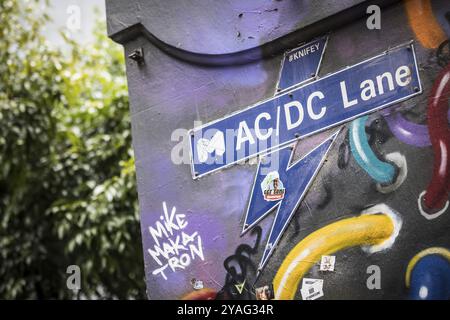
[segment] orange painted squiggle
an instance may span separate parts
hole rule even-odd
[[[204,288],[199,290],[193,291],[187,294],[180,299],[182,300],[214,300],[216,297],[217,293],[214,289],[208,288]]]
[[[447,39],[447,38],[439,23],[434,16],[431,5],[430,0],[405,0],[405,5],[409,23],[416,37],[424,48],[433,49],[438,47],[441,43]]]

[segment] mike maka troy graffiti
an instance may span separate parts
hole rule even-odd
[[[422,92],[413,45],[409,43],[389,50],[379,55],[342,70],[301,86],[245,109],[229,116],[193,129],[190,137],[191,167],[194,180],[243,160],[259,155],[279,161],[279,166],[273,171],[265,164],[259,163],[247,210],[243,230],[243,234],[274,209],[278,207],[276,215],[262,259],[260,269],[264,266],[291,218],[304,196],[337,134],[333,134],[303,158],[292,164],[292,143],[307,136],[323,131],[361,116],[407,99]],[[318,63],[322,59],[313,59]],[[286,74],[283,70],[280,75]],[[290,66],[285,64],[283,68]]]

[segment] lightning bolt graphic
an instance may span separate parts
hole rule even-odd
[[[277,211],[261,261],[259,266],[258,271],[262,270],[276,246],[291,219],[304,197],[308,189],[323,163],[326,156],[340,130],[327,138],[311,151],[300,159],[291,164],[292,158],[295,151],[294,145],[288,145],[288,146],[265,155],[259,162],[257,171],[252,189],[241,236],[243,235],[277,207]],[[285,190],[284,198],[277,201],[265,201],[261,184],[268,173],[277,170],[279,174],[279,179],[283,183]]]

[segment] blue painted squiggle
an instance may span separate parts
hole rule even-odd
[[[412,271],[411,276],[411,288],[409,294],[409,298],[416,300],[446,300],[450,299],[450,263],[446,258],[435,254],[428,255],[419,260]]]
[[[365,130],[365,124],[369,116],[364,116],[353,121],[350,126],[349,135],[350,145],[353,156],[357,163],[376,181],[381,184],[390,184],[394,182],[396,170],[392,164],[379,160],[370,147]]]

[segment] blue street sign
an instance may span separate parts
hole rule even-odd
[[[252,190],[245,217],[242,235],[249,230],[276,208],[277,209],[270,233],[263,254],[258,270],[261,270],[264,266],[275,248],[289,222],[293,216],[323,163],[327,154],[340,131],[337,131],[323,141],[311,151],[300,159],[292,163],[292,158],[295,152],[293,146],[288,146],[268,154],[264,156],[264,160],[259,161],[256,175],[253,184]]]
[[[284,91],[301,84],[313,78],[317,77],[319,69],[325,49],[327,41],[327,37],[323,37],[301,46],[286,53],[283,60],[278,87],[280,91]]]
[[[274,97],[219,120],[206,124],[191,131],[190,145],[191,157],[191,168],[194,179],[213,172],[254,156],[285,145],[296,140],[313,134],[407,99],[422,92],[413,45],[409,44],[389,50],[382,54]]]

